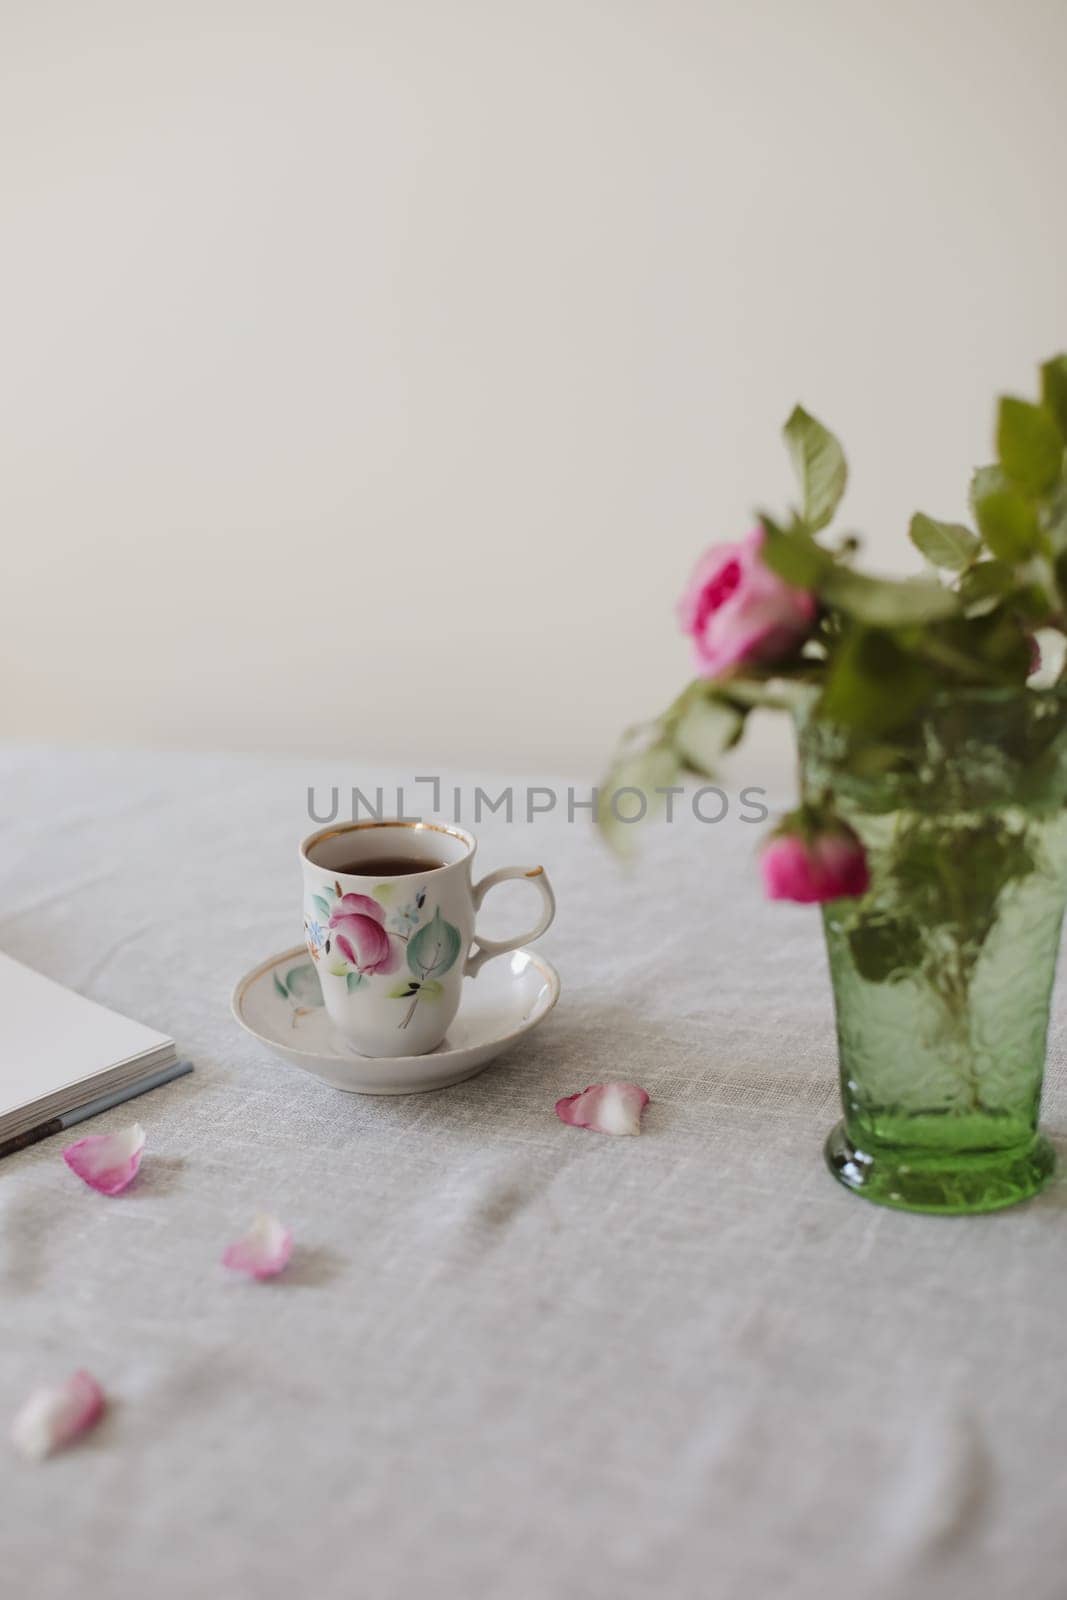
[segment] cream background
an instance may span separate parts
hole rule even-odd
[[[417,762],[483,759],[522,770],[596,770],[621,723],[659,706],[686,677],[686,653],[670,614],[677,588],[704,541],[744,530],[752,503],[781,504],[790,484],[776,429],[797,397],[845,434],[856,483],[846,506],[885,566],[900,565],[909,512],[960,513],[970,464],[987,456],[993,392],[1030,384],[1033,364],[1067,342],[1065,136],[1062,82],[1067,12],[1059,0],[727,3],[428,0],[132,4],[2,3],[0,174],[4,191],[0,460],[2,732],[6,734],[159,745],[280,749]]]

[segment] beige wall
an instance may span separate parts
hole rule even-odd
[[[1029,383],[1032,363],[1067,342],[1067,125],[1062,88],[1067,12],[1060,0],[790,0],[752,4],[666,0],[269,0],[163,4],[0,3],[0,158],[3,164],[0,515],[5,552],[0,653],[4,734],[201,746],[266,747],[431,762],[451,757],[513,768],[595,769],[621,723],[667,699],[687,669],[670,608],[701,543],[743,530],[753,502],[781,503],[789,480],[776,429],[797,396],[846,435],[855,474],[848,509],[885,565],[899,565],[909,511],[960,513],[969,465],[987,453],[993,391]]]

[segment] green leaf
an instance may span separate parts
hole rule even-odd
[[[829,523],[844,493],[847,481],[847,466],[844,454],[836,437],[812,416],[797,405],[790,416],[783,430],[801,488],[804,519],[813,531],[818,531]]]
[[[702,775],[713,776],[724,753],[737,743],[745,724],[744,714],[735,706],[715,695],[692,699],[682,715],[674,731],[674,746],[680,758],[688,768]]]
[[[1061,354],[1046,362],[1041,368],[1041,388],[1043,405],[1055,418],[1062,436],[1067,440],[1067,354]]]
[[[924,951],[920,927],[909,918],[889,916],[882,912],[862,916],[848,932],[848,941],[853,963],[861,977],[871,983],[900,981],[920,965]]]
[[[459,929],[444,919],[438,906],[430,923],[425,924],[409,939],[406,949],[407,964],[416,978],[425,979],[442,975],[452,967],[458,955],[462,941]]]
[[[1000,895],[1013,883],[1030,875],[1038,867],[1026,833],[1016,831],[1009,821],[994,813],[969,819],[956,816],[950,823],[938,818],[918,817],[896,834],[889,866],[899,893],[908,900],[910,912],[925,930],[951,925],[954,946],[963,962],[975,961],[996,920]]]
[[[275,990],[280,997],[287,1002],[289,998],[288,991],[285,986],[280,980],[276,971],[272,975]]]
[[[844,727],[861,730],[866,737],[879,737],[907,724],[934,689],[936,680],[931,668],[901,648],[889,633],[856,627],[847,636],[837,654],[818,708],[819,715]]]
[[[969,490],[969,499],[972,509],[976,511],[978,501],[994,491],[1007,488],[1007,480],[1000,466],[995,463],[976,468],[973,472]]]
[[[419,991],[421,996],[435,998],[440,996],[443,992],[443,985],[436,980],[431,980],[422,984]]]
[[[388,883],[380,883],[373,888],[372,893],[373,897],[382,905],[388,905],[393,898],[395,893],[396,885]]]
[[[1039,583],[1023,583],[1011,595],[1011,609],[1031,629],[1050,625],[1053,614],[1058,610],[1058,602],[1051,597],[1047,589]]]
[[[346,975],[346,988],[349,993],[353,992],[362,986],[366,980],[365,975],[359,972],[350,971]]]
[[[980,561],[964,573],[960,581],[959,592],[968,615],[974,617],[983,615],[996,608],[1015,588],[1016,580],[1012,568],[1002,561],[994,559]]]
[[[997,451],[1005,473],[1029,493],[1040,494],[1052,487],[1062,475],[1064,442],[1055,418],[1045,407],[1011,397],[1003,397],[1000,402],[997,431]]]
[[[959,604],[951,589],[925,579],[905,580],[878,579],[852,570],[837,561],[802,529],[783,530],[764,517],[765,539],[761,554],[765,564],[794,586],[818,591],[820,596],[855,618],[874,626],[894,626],[927,621],[954,613]]]
[[[925,631],[915,647],[943,674],[943,687],[953,682],[969,685],[1023,684],[1030,659],[1030,647],[1025,628],[1016,610],[1021,590],[1013,591],[1010,608],[999,607],[978,616],[951,618]]]
[[[1040,541],[1040,530],[1036,511],[1024,494],[1007,480],[998,468],[985,467],[977,470],[972,481],[971,497],[976,518],[981,533],[993,555],[1013,565],[1025,560],[1037,549]]]
[[[954,592],[943,585],[922,579],[908,580],[880,579],[835,566],[822,582],[822,597],[856,620],[873,627],[895,627],[926,623],[951,615],[959,610],[959,600]]]
[[[1041,524],[1049,547],[1053,555],[1058,555],[1067,550],[1067,483],[1061,483],[1046,499],[1042,512]]]
[[[980,539],[963,524],[940,522],[918,511],[912,518],[909,528],[909,537],[918,550],[937,567],[953,571],[963,571],[973,560],[980,548]]]
[[[810,590],[817,589],[826,573],[833,568],[834,562],[828,551],[819,546],[810,534],[801,529],[783,530],[770,518],[761,512],[760,519],[765,535],[759,558],[772,571],[793,587]]]
[[[331,975],[341,977],[347,976],[348,969],[346,964],[342,961],[335,961],[328,965],[327,970]]]
[[[331,885],[320,885],[320,894],[326,899],[328,903],[337,898],[337,892]]]
[[[629,856],[633,850],[636,817],[656,814],[664,797],[655,794],[656,788],[668,788],[676,784],[683,768],[673,744],[673,735],[665,731],[666,723],[674,721],[670,710],[657,725],[658,736],[643,749],[624,751],[618,756],[600,784],[596,823],[607,844],[620,856]],[[642,814],[634,796],[628,795],[619,800],[620,817],[612,803],[612,797],[624,789],[635,789],[645,796],[646,808]],[[635,821],[625,820],[633,814]]]
[[[420,988],[425,990],[428,986],[422,985],[413,981],[403,981],[390,988],[385,997],[395,999],[404,999],[409,998],[420,991]]]
[[[301,1005],[317,1006],[322,1004],[321,990],[317,973],[313,964],[309,962],[293,968],[286,975],[286,985],[289,995]]]
[[[328,921],[330,914],[330,905],[323,896],[317,894],[312,896],[312,902],[318,916]]]

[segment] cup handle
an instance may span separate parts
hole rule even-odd
[[[541,916],[533,928],[512,939],[500,941],[487,939],[476,933],[475,937],[478,948],[469,958],[464,969],[467,976],[475,976],[486,961],[496,956],[516,949],[537,938],[547,930],[554,918],[556,906],[554,894],[543,867],[539,865],[530,869],[519,866],[502,868],[488,874],[472,888],[472,897],[475,910],[479,909],[487,892],[501,881],[525,878],[537,887],[543,902]]]

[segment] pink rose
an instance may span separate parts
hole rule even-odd
[[[809,904],[865,895],[870,885],[869,867],[862,842],[852,829],[840,821],[834,821],[815,831],[789,831],[790,825],[770,839],[761,854],[761,870],[767,898]]]
[[[808,633],[817,608],[811,593],[791,586],[765,566],[759,555],[766,535],[759,526],[740,541],[712,546],[701,559],[677,607],[681,627],[694,641],[697,670],[703,677],[716,678],[746,663],[776,662],[791,652]]]
[[[350,893],[338,900],[328,921],[334,943],[346,960],[361,973],[382,974],[396,971],[401,961],[398,943],[389,937],[384,927],[385,912],[377,902],[368,896]]]

